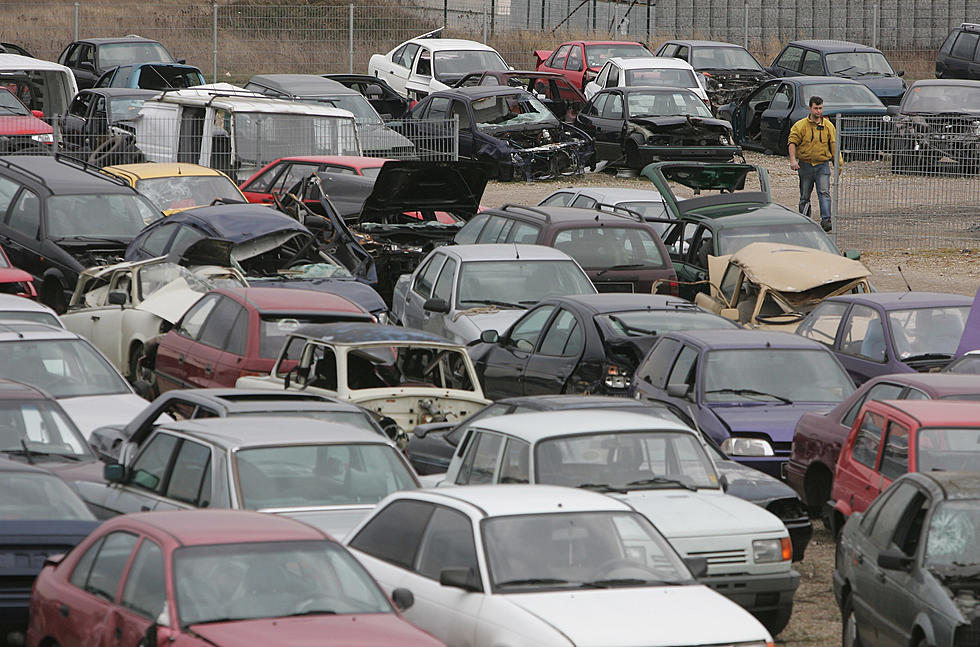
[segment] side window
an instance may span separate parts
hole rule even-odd
[[[637,377],[659,388],[663,388],[668,371],[682,343],[674,339],[662,338],[654,347],[637,370]]]
[[[288,191],[303,179],[311,176],[319,168],[317,164],[311,164],[293,163],[288,165],[287,169],[279,175],[274,184],[269,188],[269,192],[277,193]],[[333,172],[337,172],[333,169],[324,169]],[[257,188],[251,189],[255,191],[261,190]]]
[[[166,602],[166,589],[164,559],[160,546],[145,538],[141,543],[128,574],[121,599],[121,605],[147,618],[155,621],[163,610]]]
[[[450,119],[450,99],[446,97],[435,97],[430,100],[426,114],[426,119]]]
[[[806,50],[800,71],[804,75],[812,75],[819,76],[824,75],[824,66],[819,52],[812,50]]]
[[[597,204],[597,200],[588,196],[583,195],[579,195],[571,204],[570,206],[578,208],[593,208]]]
[[[0,221],[2,221],[3,217],[20,186],[19,184],[13,181],[0,177]]]
[[[452,258],[447,258],[436,282],[432,295],[433,298],[443,299],[448,303],[452,302],[454,282],[457,265],[457,261]]]
[[[951,55],[958,58],[969,59],[973,58],[980,34],[964,31],[959,34],[952,48]]]
[[[892,383],[879,383],[869,389],[864,396],[854,403],[851,408],[842,419],[841,423],[848,428],[852,427],[856,417],[861,408],[866,401],[877,401],[893,399],[899,399],[903,387]]]
[[[423,48],[418,57],[416,64],[415,73],[422,76],[432,76],[432,55],[430,51]]]
[[[608,93],[599,93],[594,97],[592,101],[586,109],[586,114],[593,116],[599,116],[602,112],[609,95]]]
[[[555,306],[543,306],[535,309],[521,319],[512,329],[509,336],[509,344],[520,350],[528,352],[533,350],[548,319],[554,310]]]
[[[475,243],[480,233],[489,217],[487,214],[477,214],[468,222],[460,230],[453,239],[456,244],[470,244]]]
[[[539,353],[546,355],[559,356],[573,356],[581,352],[583,345],[583,338],[582,329],[574,315],[567,310],[562,309],[553,320],[542,342]]]
[[[881,319],[878,312],[870,307],[862,305],[854,305],[844,325],[843,335],[840,348],[842,352],[878,362],[886,361],[886,342]]]
[[[882,416],[872,412],[866,412],[860,424],[852,451],[853,460],[875,470],[877,463],[877,457],[880,446],[884,420]]]
[[[889,479],[894,480],[908,471],[909,435],[909,430],[904,426],[891,420],[888,425],[885,444],[882,455],[880,470],[881,474]]]
[[[906,482],[898,485],[879,509],[870,532],[870,540],[881,549],[887,548],[891,542],[901,521],[914,504],[917,508],[921,505],[922,493],[912,484]]]
[[[114,601],[118,590],[123,572],[138,538],[136,535],[126,532],[115,532],[106,536],[95,559],[84,587],[86,591],[110,601]]]
[[[477,239],[476,243],[495,243],[501,240],[500,235],[504,227],[510,220],[499,216],[492,216],[489,220]]]
[[[673,57],[676,53],[678,49],[678,45],[669,43],[665,44],[657,54],[657,56],[664,57]]]
[[[826,302],[814,309],[807,319],[796,332],[800,335],[828,345],[833,345],[843,317],[847,307],[846,303]]]
[[[557,69],[563,69],[569,52],[572,46],[570,45],[563,45],[554,53],[548,66]]]
[[[785,51],[779,56],[774,65],[793,71],[799,71],[800,65],[803,55],[803,49],[798,47],[787,47]]]
[[[40,203],[37,195],[25,188],[19,194],[10,208],[8,219],[8,224],[12,229],[32,238],[38,238],[40,223]],[[71,230],[67,228],[59,228],[60,231]]]
[[[171,238],[180,225],[176,224],[165,223],[160,226],[156,227],[147,234],[139,245],[140,249],[151,257],[162,256],[165,252]]]
[[[676,386],[682,386],[689,390],[694,386],[695,380],[698,352],[695,348],[688,346],[684,346],[672,368],[667,381],[667,387]]]
[[[92,101],[93,95],[88,93],[79,93],[73,100],[70,105],[68,110],[68,114],[84,118],[88,116],[89,107]]]
[[[165,474],[178,439],[170,434],[159,433],[150,440],[148,444],[135,460],[128,481],[130,485],[158,493],[162,491]]]
[[[782,83],[779,87],[770,104],[769,109],[772,110],[777,110],[788,109],[792,103],[793,91],[791,86],[786,83]]]
[[[432,256],[423,269],[417,276],[411,290],[425,298],[428,298],[432,291],[434,281],[445,260],[445,255],[438,253]]]
[[[193,306],[183,317],[178,327],[178,332],[182,335],[193,339],[197,338],[208,316],[217,304],[220,298],[216,295],[209,295]]]
[[[541,202],[541,206],[567,206],[573,198],[574,194],[569,192],[559,192],[550,196]]]
[[[245,309],[240,307],[224,346],[224,350],[234,355],[243,356],[246,354],[249,313]],[[278,348],[276,352],[273,356],[278,355]]]
[[[168,483],[168,488],[164,496],[196,506],[202,495],[202,488],[210,463],[211,453],[208,447],[198,443],[185,440],[180,447]],[[203,498],[209,498],[210,491]]]
[[[511,438],[507,441],[497,482],[502,484],[513,483],[529,483],[529,444],[523,441]]]
[[[540,231],[540,227],[526,223],[515,221],[508,237],[508,242],[523,244],[536,244]]]
[[[569,53],[565,67],[566,70],[573,71],[579,71],[583,70],[583,64],[582,49],[580,45],[573,45]]]
[[[600,71],[597,77],[596,76],[595,82],[600,88],[609,87],[607,84],[607,79],[608,79],[611,66],[611,63],[607,62]]]
[[[608,98],[604,106],[601,116],[602,118],[611,119],[623,119],[623,98],[621,94],[615,93],[611,93]]]
[[[719,286],[722,293],[730,305],[735,303],[735,295],[739,285],[739,280],[742,276],[742,272],[741,268],[733,264],[729,264],[723,276],[720,286]]]
[[[58,62],[69,67],[77,67],[81,45],[75,44],[69,46],[62,54]]]
[[[393,502],[376,514],[370,522],[365,525],[349,543],[350,547],[387,562],[408,569],[413,567],[423,533],[435,506],[425,502],[403,500]]]
[[[475,580],[478,576],[479,571],[471,521],[463,514],[448,508],[437,506],[427,527],[420,546],[417,571],[420,575],[438,581],[443,570],[449,568],[469,568]]]
[[[338,377],[338,372],[336,364],[336,356],[334,350],[327,346],[318,345],[312,349],[312,354],[310,360],[310,365],[312,369],[309,375],[310,385],[315,387],[333,391],[337,389]]]
[[[452,102],[452,106],[451,115],[458,117],[459,125],[459,130],[468,130],[472,129],[469,113],[465,104],[457,99]]]
[[[78,588],[85,589],[92,566],[99,551],[104,542],[104,539],[96,542],[86,550],[85,554],[80,558],[72,572],[69,579],[70,583]]]
[[[930,400],[931,398],[929,395],[917,389],[913,388],[909,388],[903,397],[903,399],[914,400]]]
[[[221,297],[211,316],[207,318],[199,337],[199,342],[215,348],[224,348],[230,332],[239,314],[243,309],[238,303],[226,297]]]
[[[674,56],[675,57],[687,61],[689,60],[689,47],[685,46],[679,46]]]
[[[464,459],[455,483],[462,485],[467,484],[472,485],[492,483],[503,438],[498,434],[486,432],[478,432],[475,443],[471,441],[468,453]]]

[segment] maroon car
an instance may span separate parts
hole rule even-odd
[[[174,328],[159,338],[153,370],[160,392],[176,388],[199,388],[234,387],[238,378],[247,375],[264,375],[270,372],[288,335],[304,325],[348,321],[375,321],[374,317],[359,306],[340,296],[315,290],[253,287],[219,289],[209,293],[188,310]]]
[[[595,77],[608,59],[614,57],[653,57],[652,53],[643,43],[624,41],[569,41],[560,45],[554,50],[534,50],[537,71],[555,72],[563,75],[574,85],[584,90],[586,84]]]
[[[442,647],[442,643],[403,620],[378,585],[346,549],[319,530],[287,517],[247,511],[204,510],[140,513],[116,517],[104,523],[67,556],[49,557],[32,590],[28,646],[169,645],[176,647],[216,647],[246,645],[302,646],[401,645],[408,647]],[[408,608],[413,596],[404,589],[392,591],[396,606]]]
[[[826,503],[830,500],[835,470],[841,448],[863,404],[870,400],[898,400],[963,399],[980,400],[980,375],[930,374],[908,373],[879,376],[866,382],[848,398],[827,413],[809,412],[802,416],[796,426],[790,459],[786,468],[786,479],[813,514],[822,514]]]
[[[381,158],[350,156],[302,156],[280,158],[263,167],[250,178],[241,184],[240,188],[250,203],[273,203],[273,194],[289,190],[299,181],[315,172],[332,172],[340,174],[361,176],[376,178],[387,159]]]

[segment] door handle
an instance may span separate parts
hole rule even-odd
[[[262,203],[272,203],[274,199],[270,198],[263,198],[259,201]]]
[[[207,374],[211,374],[213,369],[212,368],[211,366],[205,366],[204,368],[204,372]]]
[[[101,317],[98,315],[91,315],[91,317],[90,317],[92,321],[99,321]]]
[[[177,360],[178,364],[180,364],[184,363],[185,359],[185,355],[182,354],[178,356]]]
[[[67,618],[69,616],[70,610],[68,606],[64,604],[60,605],[59,606],[59,614],[63,617]]]

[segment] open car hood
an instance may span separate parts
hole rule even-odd
[[[760,242],[749,244],[730,257],[730,262],[740,267],[750,281],[767,286],[772,289],[781,292],[799,293],[825,285],[856,280],[868,277],[871,272],[860,262],[832,253],[793,245]]]
[[[384,222],[387,214],[429,210],[449,212],[466,220],[476,214],[489,177],[485,167],[482,163],[459,160],[451,162],[391,161],[385,163],[374,183],[373,190],[365,202],[360,217],[360,222]]]
[[[150,313],[170,323],[176,323],[185,312],[200,299],[204,296],[204,292],[195,290],[189,285],[186,279],[179,277],[163,286],[141,302],[136,308]]]
[[[232,252],[234,245],[233,241],[217,238],[205,238],[196,241],[182,251],[171,253],[166,261],[189,267],[200,265],[215,265],[227,267],[232,265]]]
[[[756,165],[732,163],[711,163],[667,162],[644,168],[644,175],[653,179],[652,175],[658,175],[669,182],[675,182],[692,189],[702,191],[721,190],[728,191],[741,190],[745,185],[746,177],[749,173],[757,170]]]

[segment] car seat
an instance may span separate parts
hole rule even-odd
[[[885,360],[886,348],[885,339],[881,321],[875,318],[873,321],[869,322],[867,333],[861,345],[860,354],[861,355],[877,362],[881,362]]]

